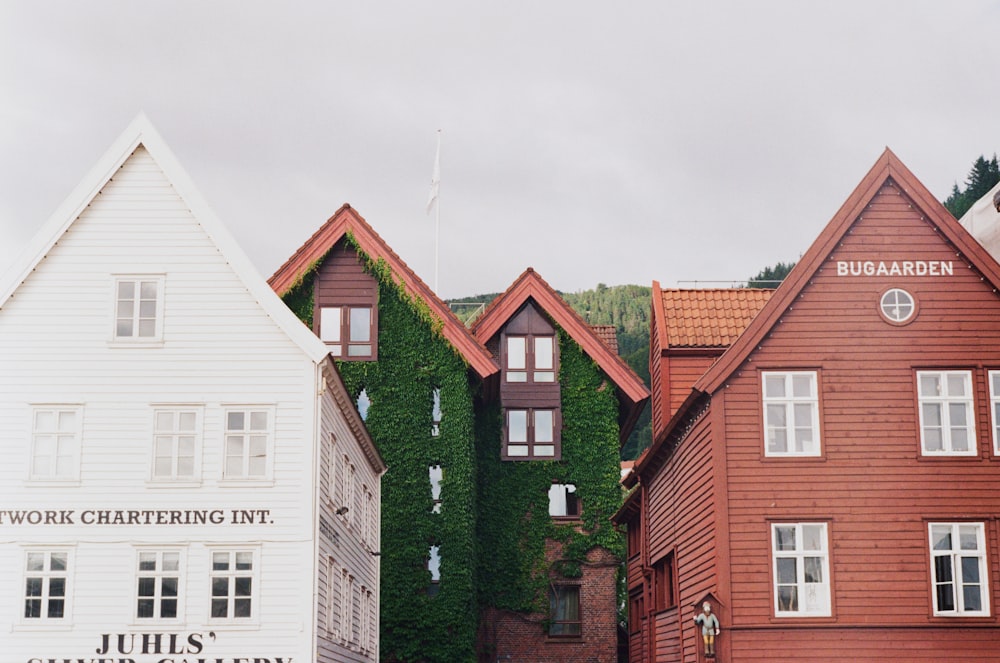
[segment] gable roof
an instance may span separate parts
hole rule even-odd
[[[0,286],[0,309],[4,305],[117,172],[141,145],[148,152],[181,198],[187,205],[192,215],[227,261],[240,280],[270,318],[316,363],[324,362],[328,353],[327,348],[298,319],[267,285],[233,237],[200,195],[192,181],[147,117],[141,112],[117,139],[30,242],[20,259],[8,273],[9,281]]]
[[[496,298],[477,320],[472,330],[481,343],[487,344],[529,299],[534,301],[549,317],[567,333],[616,385],[620,401],[625,409],[621,431],[627,435],[650,395],[644,383],[618,354],[614,352],[566,301],[539,275],[529,266],[506,291]]]
[[[715,392],[738,369],[792,305],[829,256],[837,247],[886,182],[892,183],[909,198],[928,222],[979,270],[994,288],[1000,289],[1000,266],[992,257],[959,223],[887,147],[884,152],[857,186],[778,288],[742,333],[693,386],[690,394],[648,449],[638,459],[633,473],[626,478],[626,487],[634,485],[638,474],[653,471],[662,461],[675,431],[693,417],[698,416],[709,395]]]
[[[345,204],[322,225],[268,280],[271,287],[279,296],[284,294],[340,241],[350,233],[362,251],[374,260],[382,259],[389,267],[393,276],[408,294],[426,303],[432,312],[442,323],[442,335],[459,353],[480,378],[485,378],[498,372],[498,368],[491,355],[458,319],[446,304],[420,279],[350,204]]]
[[[1000,288],[1000,266],[989,254],[960,224],[897,157],[892,151],[887,148],[789,274],[784,281],[746,330],[696,383],[693,389],[706,393],[713,393],[738,368],[792,304],[859,217],[883,185],[890,180],[909,198],[929,222],[961,253],[976,266],[995,288]]]
[[[661,349],[674,348],[725,348],[732,344],[772,296],[774,290],[749,288],[717,289],[661,289],[659,282],[653,281],[654,325]]]

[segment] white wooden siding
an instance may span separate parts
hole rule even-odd
[[[257,302],[147,151],[139,146],[0,310],[0,439],[6,452],[0,466],[0,510],[74,510],[74,525],[0,525],[0,622],[5,660],[92,657],[102,634],[157,632],[187,634],[215,632],[214,641],[206,635],[202,657],[312,660],[317,635],[313,605],[317,581],[324,581],[326,561],[316,559],[317,366]],[[79,482],[64,483],[28,481],[33,403],[80,405],[83,423]],[[24,545],[67,544],[75,547],[69,582],[73,618],[47,628],[22,624]],[[200,475],[195,482],[150,482],[153,405],[192,404],[202,409]],[[180,624],[160,625],[135,618],[135,545],[184,545],[183,603]],[[226,406],[264,406],[273,412],[272,472],[268,481],[227,482],[222,479]],[[218,625],[209,619],[211,552],[217,545],[260,549],[252,621],[240,626]],[[114,274],[163,275],[163,342],[131,346],[113,341]],[[163,510],[224,509],[227,522],[219,525],[84,525],[78,521],[83,510]],[[328,396],[322,419],[324,428],[340,430],[341,450],[357,447],[356,442]],[[234,510],[269,511],[266,524],[231,524]],[[374,557],[354,551],[347,557],[374,580]],[[334,655],[319,660],[366,660]]]

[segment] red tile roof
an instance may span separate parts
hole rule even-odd
[[[619,351],[616,326],[612,325],[591,325],[591,329],[598,338],[608,346],[611,350],[617,354]]]
[[[434,316],[442,322],[441,333],[479,376],[485,378],[498,372],[498,368],[491,354],[471,333],[442,300],[421,280],[360,215],[349,204],[345,204],[298,249],[267,281],[279,295],[283,295],[319,260],[323,258],[341,239],[350,234],[359,247],[373,260],[383,259],[390,269],[392,275],[408,294],[426,303]]]
[[[660,289],[659,284],[654,281],[654,298],[658,292],[662,303],[662,315],[656,316],[657,332],[660,336],[660,348],[724,348],[729,346],[745,329],[770,298],[774,291],[769,289]]]

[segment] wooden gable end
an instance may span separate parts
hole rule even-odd
[[[933,613],[927,538],[928,522],[977,521],[991,523],[1000,503],[995,487],[1000,475],[1000,460],[993,443],[991,372],[1000,368],[1000,295],[991,279],[996,267],[992,259],[962,245],[964,233],[950,217],[939,216],[913,193],[919,183],[886,176],[876,183],[823,255],[813,256],[811,273],[799,275],[799,287],[785,295],[785,307],[754,340],[753,348],[713,394],[713,407],[724,407],[722,447],[726,453],[730,558],[740,562],[732,565],[732,597],[740,597],[743,624],[767,624],[774,618],[773,584],[758,571],[772,566],[770,522],[825,522],[832,547],[832,615],[840,625],[862,625],[875,613],[883,625],[926,624]],[[819,453],[814,458],[768,458],[762,399],[762,375],[768,371],[810,371],[817,376]],[[970,375],[974,450],[963,456],[933,456],[922,452],[918,371],[958,371]],[[882,296],[895,287],[912,295],[916,312],[902,323],[888,318],[881,308]],[[871,562],[881,550],[892,550],[891,564]],[[987,554],[995,565],[997,550],[991,546]],[[746,647],[768,647],[759,640]]]

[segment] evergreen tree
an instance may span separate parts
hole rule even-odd
[[[1000,180],[1000,166],[995,153],[991,160],[985,159],[982,155],[976,159],[969,173],[964,190],[959,188],[956,182],[953,186],[952,192],[944,202],[944,206],[958,219],[967,212],[973,204],[992,189]]]
[[[747,280],[746,287],[750,288],[771,289],[776,289],[792,269],[796,263],[794,261],[789,263],[779,262],[772,266],[767,267],[762,270],[756,275]]]

